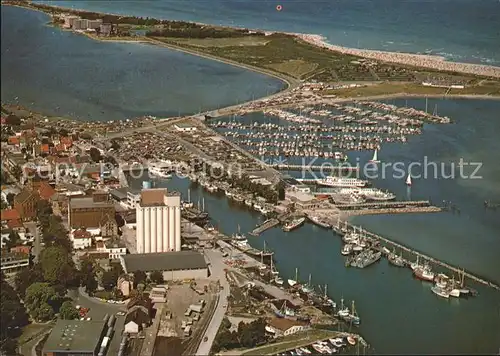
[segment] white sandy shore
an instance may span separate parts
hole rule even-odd
[[[307,42],[317,46],[341,53],[353,55],[376,60],[407,65],[436,69],[436,70],[449,71],[500,78],[500,67],[484,65],[445,61],[443,57],[436,56],[394,52],[348,48],[327,43],[325,38],[321,35],[292,33],[296,36]]]

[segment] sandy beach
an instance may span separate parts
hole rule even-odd
[[[386,62],[422,67],[445,71],[451,71],[470,74],[500,78],[500,67],[484,65],[444,61],[444,58],[437,56],[414,54],[409,53],[389,52],[341,47],[327,43],[325,38],[321,35],[293,33],[293,35],[311,44],[334,51],[338,52]]]

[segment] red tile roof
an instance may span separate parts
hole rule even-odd
[[[20,144],[20,140],[19,137],[13,136],[8,138],[8,144],[14,145],[18,145]]]
[[[20,245],[18,246],[12,247],[10,250],[11,253],[20,253],[29,254],[31,249],[31,247],[30,246]]]
[[[40,186],[38,190],[38,193],[41,199],[46,200],[48,200],[56,193],[54,189],[45,181],[40,183]]]
[[[8,220],[6,221],[14,220],[18,220],[20,219],[20,215],[18,211],[15,209],[5,209],[1,211],[1,220]]]
[[[19,228],[23,227],[23,225],[20,219],[15,220],[13,219],[14,220],[10,220],[7,222],[7,226],[11,229]]]
[[[42,144],[40,148],[41,152],[46,153],[50,152],[49,151],[49,145],[47,144]]]
[[[84,229],[74,230],[73,235],[74,239],[86,238],[90,238],[91,237],[91,233]]]

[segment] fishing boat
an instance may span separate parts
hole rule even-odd
[[[439,287],[436,285],[432,287],[431,288],[432,292],[437,295],[444,298],[448,299],[450,295],[449,291],[447,289]]]
[[[401,255],[395,255],[397,254],[393,252],[388,255],[388,261],[393,265],[399,267],[404,267],[405,265],[405,261]]]
[[[247,241],[247,239],[245,235],[241,233],[240,229],[240,225],[238,225],[238,230],[236,234],[235,232],[232,236],[233,239],[239,241]]]
[[[406,180],[406,185],[408,186],[412,186],[412,183],[411,174],[409,173]]]
[[[289,286],[293,287],[298,284],[298,268],[296,268],[295,271],[295,279],[288,279],[287,281],[289,285]]]
[[[341,254],[344,256],[350,255],[351,254],[353,250],[353,246],[350,244],[345,244],[342,249]]]
[[[328,223],[322,220],[320,217],[316,216],[312,216],[308,215],[309,220],[316,225],[317,225],[324,228],[329,229],[331,228],[331,225]]]
[[[435,275],[432,271],[430,267],[427,265],[422,267],[416,268],[413,272],[415,277],[422,280],[426,281],[430,281],[433,282],[435,277]]]
[[[355,307],[355,303],[356,302],[352,301],[352,305],[351,312],[346,316],[344,318],[347,322],[351,322],[355,325],[359,325],[360,323],[360,319],[358,315],[357,314]]]
[[[376,148],[374,152],[372,159],[368,162],[375,163],[380,163],[380,161],[378,159],[378,151]]]
[[[410,269],[411,267],[412,271],[415,271],[417,269],[422,267],[422,266],[419,262],[419,256],[417,256],[417,259],[414,263],[413,261],[410,265]]]
[[[303,217],[299,218],[293,219],[290,221],[286,222],[284,226],[283,227],[283,231],[288,232],[299,227],[305,222],[305,218]]]
[[[345,299],[341,298],[341,305],[337,313],[339,317],[343,318],[347,317],[350,313],[349,308],[346,306],[344,306],[344,300]]]
[[[304,294],[308,294],[314,292],[314,289],[312,285],[311,284],[311,274],[309,274],[309,279],[307,284],[301,286],[301,290]]]

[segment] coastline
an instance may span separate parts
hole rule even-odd
[[[401,52],[392,52],[376,50],[359,49],[344,47],[328,43],[324,36],[313,34],[307,34],[293,33],[293,35],[306,42],[321,48],[336,52],[353,55],[365,58],[398,64],[427,68],[442,71],[450,71],[459,73],[470,74],[500,78],[500,67],[468,63],[447,61],[444,57],[428,55],[416,54]]]
[[[250,30],[261,31],[269,33],[279,33],[289,35],[316,47],[343,54],[357,56],[363,58],[377,60],[383,62],[422,68],[426,68],[439,71],[461,73],[500,79],[500,67],[488,65],[449,61],[444,58],[439,56],[418,54],[409,52],[395,52],[367,49],[360,49],[341,46],[329,43],[324,36],[317,34],[292,33],[279,31],[268,31],[260,29],[248,29]],[[238,29],[243,29],[242,27],[234,26],[223,26],[192,21],[181,21],[183,22],[219,28]],[[58,11],[68,11],[93,12],[88,10],[63,7],[52,5],[42,4]],[[29,4],[13,4],[6,2],[1,5],[15,6],[23,8],[32,9],[49,14],[42,9],[30,6]],[[94,12],[100,15],[125,16],[134,16],[132,15],[122,15],[110,13]],[[168,19],[162,19],[160,20],[172,21]],[[250,65],[248,68],[254,70]]]

